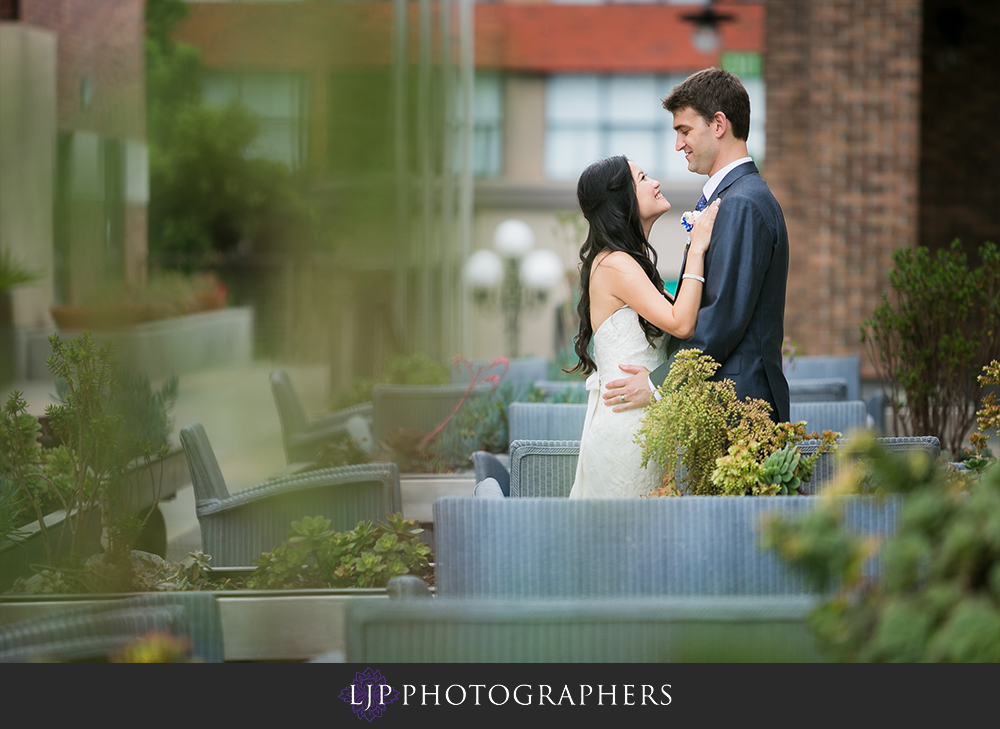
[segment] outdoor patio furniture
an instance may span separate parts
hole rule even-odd
[[[474,498],[503,498],[507,497],[497,480],[493,478],[486,478],[477,482],[473,492]]]
[[[833,377],[831,378],[801,379],[788,379],[790,402],[848,401],[848,381],[842,377]]]
[[[511,497],[568,496],[575,478],[576,464],[579,452],[579,441],[513,441],[510,451],[510,482],[505,494]],[[915,437],[878,437],[879,444],[889,452],[923,451],[932,461],[940,456],[940,445],[938,439],[932,436]],[[810,480],[802,483],[802,489],[811,495],[820,492],[824,485],[835,477],[842,465],[837,453],[824,452],[817,460]],[[797,446],[804,455],[815,453],[821,442],[816,440],[804,440]],[[839,442],[842,448],[847,446],[849,442],[845,435]],[[502,485],[502,478],[496,478]],[[477,476],[477,484],[481,479]]]
[[[578,397],[580,402],[586,402],[587,393],[585,387],[584,379],[580,378],[578,381],[556,380],[536,380],[533,384],[535,389],[541,392],[541,394],[547,398],[558,396],[564,396],[569,393]]]
[[[449,385],[376,385],[373,389],[373,435],[376,440],[384,440],[393,430],[408,429],[424,434],[430,433],[449,417],[465,396],[468,385],[453,384]],[[482,401],[489,397],[494,389],[491,384],[475,386],[466,399],[463,407]]]
[[[338,436],[349,435],[355,439],[362,448],[372,452],[374,447],[370,434],[373,407],[371,401],[324,414],[309,421],[285,369],[277,369],[270,374],[270,383],[279,417],[287,463],[304,462],[316,462],[322,446]]]
[[[485,451],[476,451],[470,457],[473,464],[475,483],[478,484],[487,479],[494,479],[505,497],[509,495],[510,474],[508,465],[496,454]],[[509,462],[509,456],[506,460]]]
[[[576,404],[533,402],[512,402],[508,409],[509,438],[511,442],[518,440],[579,440],[582,435],[588,405],[584,403]]]
[[[795,356],[785,368],[784,373],[790,385],[793,380],[813,380],[835,378],[843,378],[847,385],[847,391],[845,399],[852,401],[861,399],[861,359],[859,355],[832,356],[828,355]]]
[[[286,540],[292,523],[305,517],[322,515],[331,521],[330,528],[336,531],[352,530],[363,520],[381,521],[387,514],[400,513],[402,506],[398,467],[395,463],[374,463],[315,470],[263,483],[230,495],[203,425],[195,423],[180,430],[180,438],[186,454],[196,499],[195,505],[201,532],[202,550],[212,558],[211,567],[252,566],[253,560]]]
[[[805,620],[817,599],[807,596],[685,598],[631,598],[621,597],[575,601],[532,599],[514,601],[476,598],[408,599],[349,604],[345,616],[347,641],[345,658],[348,663],[489,663],[574,662],[655,663],[819,662],[823,660]]]
[[[627,499],[498,498],[441,497],[434,503],[436,595],[440,598],[468,598],[513,600],[554,599],[605,599],[655,597],[792,596],[814,594],[802,574],[773,553],[760,549],[760,526],[767,517],[803,515],[821,503],[819,499],[800,497],[751,498],[736,496],[687,496],[679,498]],[[834,497],[842,510],[848,530],[880,539],[895,533],[901,497],[877,498],[859,495]],[[877,576],[880,566],[874,558],[864,565],[865,575]]]
[[[568,497],[575,478],[580,444],[580,440],[514,440],[510,446],[510,481],[509,496],[513,498],[522,497]]]
[[[879,435],[884,435],[886,432],[886,408],[888,404],[888,399],[883,391],[880,389],[871,394],[866,401],[866,408],[874,428]]]
[[[153,631],[166,632],[176,637],[190,640],[191,657],[201,662],[219,663],[223,661],[222,626],[218,603],[211,593],[190,591],[153,593],[131,598],[104,600],[5,625],[0,626],[0,662],[58,661],[63,662],[104,660],[127,644]]]
[[[868,415],[864,401],[795,402],[790,403],[790,422],[806,421],[806,432],[816,432],[821,434],[824,430],[839,432],[845,437],[852,431],[868,427],[869,423]]]

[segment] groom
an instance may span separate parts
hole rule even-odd
[[[721,364],[713,380],[732,379],[739,400],[749,397],[766,400],[772,407],[771,418],[777,422],[789,421],[789,388],[782,370],[783,323],[789,250],[783,212],[748,154],[746,144],[750,122],[749,96],[737,76],[714,67],[695,73],[673,89],[662,106],[673,115],[677,151],[683,151],[691,172],[709,176],[698,209],[718,197],[722,199],[705,259],[705,281],[695,334],[690,339],[673,343],[673,349],[697,348]],[[662,385],[674,356],[650,374],[645,368],[622,363],[619,368],[633,376],[608,382],[604,402],[617,411],[647,406],[655,386]]]

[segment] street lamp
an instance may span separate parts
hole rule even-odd
[[[693,23],[695,28],[692,38],[693,45],[700,51],[704,53],[712,53],[718,49],[720,42],[718,27],[720,23],[734,20],[734,16],[730,14],[717,13],[713,7],[713,0],[706,0],[703,4],[702,10],[698,13],[681,15],[683,20]]]
[[[534,248],[534,232],[524,221],[509,218],[498,225],[493,235],[493,246],[499,254],[487,249],[476,251],[466,262],[463,273],[466,282],[472,290],[476,303],[484,308],[498,310],[504,315],[508,350],[512,358],[519,356],[519,333],[520,315],[540,305],[550,291],[565,278],[565,269],[559,256],[551,250]]]

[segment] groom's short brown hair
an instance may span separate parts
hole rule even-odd
[[[737,76],[731,73],[715,67],[710,67],[692,75],[676,86],[662,102],[663,107],[672,114],[689,107],[710,123],[718,111],[723,112],[728,120],[737,139],[744,141],[748,138],[750,122],[750,106],[749,95]]]

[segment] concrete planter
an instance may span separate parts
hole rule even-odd
[[[369,602],[388,602],[387,589],[345,588],[339,589],[291,591],[264,591],[240,590],[211,592],[219,603],[224,649],[224,661],[229,662],[302,662],[321,656],[342,655],[347,652],[346,617],[348,605]],[[84,605],[137,596],[128,595],[57,596],[0,596],[0,626]]]
[[[30,536],[18,543],[0,539],[0,593],[10,589],[17,577],[27,578],[34,574],[31,565],[46,564],[47,558],[41,528],[36,520],[21,529]],[[161,502],[170,499],[190,481],[186,459],[183,449],[177,447],[152,466],[156,469],[163,468],[159,498]],[[163,556],[166,548],[166,535],[162,515],[157,511],[150,517],[143,539],[144,551],[152,551]],[[83,542],[87,556],[99,553],[101,549],[101,517],[96,512],[86,523],[86,535]],[[151,484],[143,480],[130,498],[131,510],[136,512],[148,509],[153,505],[155,495]],[[59,537],[66,525],[66,511],[60,510],[45,516],[44,521],[52,543],[57,545]],[[81,521],[84,516],[73,516]]]
[[[435,547],[434,530],[433,505],[438,498],[450,496],[472,496],[475,486],[475,477],[472,471],[450,474],[404,473],[400,475],[400,484],[404,517],[415,519],[425,531],[421,536],[433,551]]]
[[[222,366],[248,366],[252,362],[254,313],[252,307],[229,307],[132,325],[112,331],[91,331],[95,342],[111,341],[115,344],[116,359],[132,369],[145,372],[151,379],[191,373]],[[52,351],[47,338],[54,332],[42,329],[21,332],[18,347],[25,352],[18,363],[15,379],[47,379],[51,377],[45,361]],[[67,327],[59,327],[58,333],[65,338],[73,338],[86,330],[80,322],[65,320]]]

